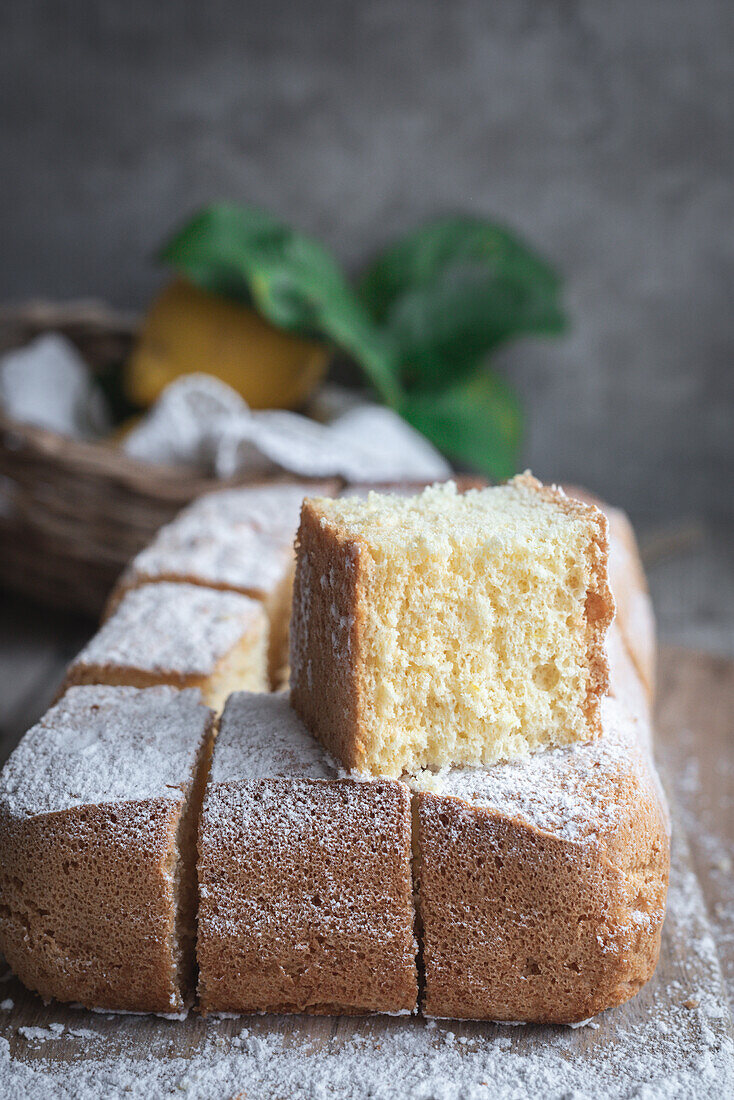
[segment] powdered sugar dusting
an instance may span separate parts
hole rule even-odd
[[[290,707],[287,695],[235,694],[225,707],[200,823],[198,865],[200,902],[198,924],[199,992],[203,1011],[243,1007],[271,1008],[324,1004],[397,1010],[415,1008],[417,989],[411,874],[410,798],[407,788],[395,782],[375,780],[368,785],[341,778]]]
[[[254,595],[268,596],[280,585],[291,567],[294,541],[304,496],[329,490],[324,484],[300,483],[249,487],[220,491],[200,497],[191,504],[171,523],[161,529],[153,542],[134,559],[125,574],[125,583],[138,583],[146,579],[192,580],[198,583],[231,588]]]
[[[221,592],[195,584],[164,584],[146,584],[125,595],[116,610],[81,652],[72,666],[72,670],[108,665],[115,669],[138,669],[143,672],[158,673],[174,672],[183,675],[209,675],[223,656],[231,650],[244,635],[254,630],[265,631],[266,621],[262,605],[250,597],[234,592]]]
[[[645,747],[650,734],[642,717],[633,715],[617,700],[608,697],[602,704],[603,735],[595,741],[544,751],[488,768],[455,768],[419,777],[414,785],[519,819],[572,842],[587,839],[613,827],[620,809],[618,790],[625,777],[632,777],[635,790],[653,788],[654,767]]]
[[[190,781],[199,748],[212,719],[212,712],[202,704],[199,690],[177,691],[167,686],[142,690],[126,687],[86,686],[71,688],[22,739],[0,774],[0,810],[22,817],[54,812],[80,805],[131,801],[149,798],[179,798],[181,789]]]
[[[242,487],[209,493],[197,498],[180,513],[179,519],[198,519],[204,526],[221,523],[231,527],[246,524],[258,533],[267,534],[275,538],[292,538],[298,525],[303,497],[329,491],[332,483],[320,481],[312,482],[304,481],[295,483],[269,484]]]
[[[171,672],[183,675],[210,675],[218,661],[233,648],[247,632],[266,629],[266,618],[261,604],[247,596],[232,592],[214,590],[192,584],[164,582],[142,586],[127,593],[113,614],[81,652],[72,666],[72,670],[98,666],[132,669],[154,674]]]
[[[222,717],[210,774],[211,784],[236,780],[254,780],[277,777],[320,779],[334,778],[335,774],[323,749],[311,736],[290,706],[288,694],[263,694],[239,692],[230,696]]]
[[[65,1028],[63,1024],[56,1022],[52,1022],[46,1030],[46,1028],[30,1026],[22,1027],[18,1028],[18,1033],[24,1038],[30,1041],[43,1041],[50,1038],[57,1038],[64,1032]]]

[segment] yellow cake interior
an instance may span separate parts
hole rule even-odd
[[[590,647],[587,608],[599,566],[595,524],[578,508],[567,509],[518,479],[504,487],[458,493],[452,483],[431,488],[415,498],[373,494],[366,499],[323,500],[323,523],[338,528],[340,539],[357,540],[365,581],[355,612],[360,622],[359,699],[369,769],[389,775],[459,764],[487,764],[548,745],[589,738]]]
[[[229,695],[236,691],[267,691],[269,687],[268,666],[268,634],[266,630],[259,629],[245,633],[234,647],[218,662],[211,675],[202,682],[201,686],[204,702],[220,713]]]

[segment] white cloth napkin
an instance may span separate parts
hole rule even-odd
[[[123,444],[127,452],[142,460],[187,466],[203,474],[226,478],[245,473],[257,475],[284,471],[305,477],[339,476],[349,481],[436,480],[450,476],[450,466],[437,450],[421,435],[388,408],[369,404],[356,405],[326,424],[286,410],[251,411],[238,394],[223,383],[205,374],[186,375],[170,385],[145,419],[128,436]]]
[[[48,333],[36,338],[24,347],[6,352],[0,358],[0,405],[8,416],[18,421],[32,424],[81,439],[95,438],[109,431],[109,418],[103,395],[94,385],[92,372],[75,347],[68,339],[58,333]]]
[[[185,466],[203,474],[213,474],[212,453],[213,437],[221,424],[249,412],[245,402],[236,391],[216,378],[203,374],[193,374],[184,376],[170,384],[138,425],[128,433],[123,442],[123,447],[128,454],[140,460],[157,464]]]

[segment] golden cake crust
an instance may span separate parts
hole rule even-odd
[[[20,979],[44,998],[77,1002],[92,1007],[148,1012],[179,1012],[185,1006],[171,962],[171,952],[161,948],[173,938],[174,899],[168,871],[184,801],[183,794],[175,800],[155,800],[107,806],[86,806],[21,822],[0,814],[3,915],[0,932],[3,953]]]
[[[294,779],[259,780],[251,786],[233,785],[213,793],[225,803],[226,825],[218,827],[210,800],[203,811],[200,838],[199,877],[204,893],[200,909],[198,948],[201,1011],[343,1013],[414,1012],[417,996],[410,874],[411,835],[410,796],[407,788],[393,781],[316,781]],[[298,845],[286,843],[294,816],[298,817]]]
[[[410,792],[404,784],[390,780],[356,781],[338,777],[322,749],[309,736],[283,696],[260,697],[243,694],[232,697],[223,716],[200,825],[198,874],[201,896],[198,925],[199,996],[202,1011],[345,1013],[385,1012],[406,1013],[416,1010],[417,992],[411,873],[411,827]]]
[[[648,751],[645,724],[614,699],[605,704],[605,732],[598,742],[545,752],[534,773],[523,776],[509,765],[498,765],[489,785],[476,778],[451,777],[441,793],[418,792],[414,797],[417,832],[416,881],[424,979],[423,1011],[432,1016],[551,1023],[576,1023],[630,998],[650,979],[657,963],[669,872],[668,816]]]
[[[213,733],[214,714],[200,703],[199,692],[179,692],[167,687],[144,690],[101,686],[73,688],[25,737],[5,768],[0,785],[0,949],[23,982],[42,996],[98,1008],[167,1013],[181,1012],[192,999],[196,900],[195,834]]]
[[[297,712],[327,750],[350,771],[363,769],[367,748],[361,736],[360,679],[352,673],[360,664],[365,610],[356,595],[363,588],[365,564],[362,547],[337,527],[328,540],[324,539],[318,510],[308,499],[303,504],[297,544],[297,560],[290,634],[291,658],[291,702]],[[330,602],[320,598],[314,587],[321,576],[329,576],[331,570]],[[350,660],[334,660],[334,653],[347,653]],[[326,686],[323,693],[312,690],[314,684]],[[332,569],[335,558],[339,560],[340,569]],[[332,638],[331,649],[321,642]],[[304,623],[308,617],[308,633]]]

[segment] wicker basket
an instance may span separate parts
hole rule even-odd
[[[97,616],[118,574],[133,554],[149,542],[155,531],[195,496],[230,483],[193,477],[179,470],[146,464],[132,459],[108,443],[82,442],[6,418],[0,411],[0,585],[51,605]],[[61,307],[40,303],[0,311],[0,351],[21,346],[44,331],[57,331],[67,336],[96,371],[125,361],[135,334],[135,320],[95,303],[74,303]]]

